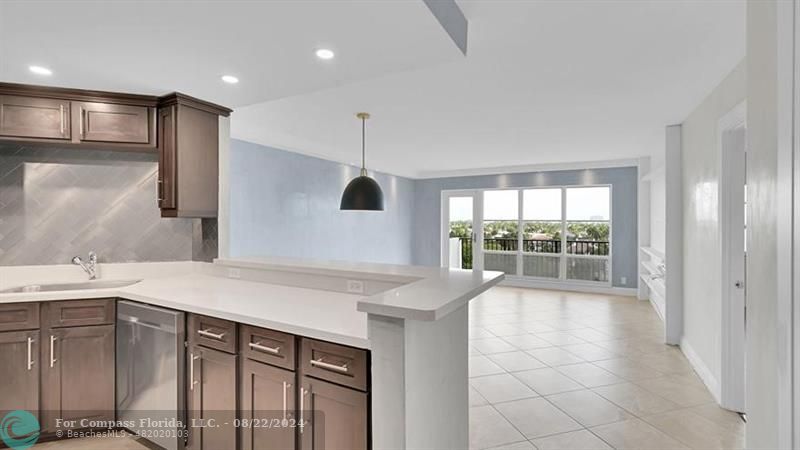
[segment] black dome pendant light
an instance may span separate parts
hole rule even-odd
[[[369,113],[361,112],[356,114],[357,118],[361,119],[362,123],[362,162],[360,175],[349,182],[343,193],[340,205],[340,210],[357,210],[380,211],[384,211],[384,195],[378,183],[372,178],[368,176],[365,166],[365,121],[370,118]]]

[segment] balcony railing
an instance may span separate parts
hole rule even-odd
[[[606,241],[582,240],[566,240],[567,254],[579,255],[609,256],[610,243]],[[559,240],[522,239],[522,248],[524,253],[561,254],[563,242]],[[516,252],[520,241],[513,238],[484,238],[484,250]],[[463,269],[472,269],[473,242],[470,237],[462,237],[460,240]]]

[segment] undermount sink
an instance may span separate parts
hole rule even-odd
[[[35,284],[10,288],[4,290],[0,290],[0,294],[5,293],[23,293],[40,292],[65,291],[95,289],[106,289],[124,287],[140,282],[142,280],[97,280],[93,281],[68,283]]]

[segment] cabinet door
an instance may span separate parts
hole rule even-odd
[[[304,376],[301,386],[300,395],[301,406],[298,419],[304,423],[303,428],[298,428],[300,437],[300,450],[366,450],[368,446],[368,397],[366,393]]]
[[[115,342],[114,325],[103,325],[67,328],[52,328],[43,332],[43,350],[41,354],[43,419],[41,424],[44,431],[56,431],[55,419],[76,420],[80,426],[80,420],[115,420]]]
[[[270,366],[253,360],[245,359],[242,365],[241,384],[241,425],[242,446],[244,450],[295,450],[295,440],[294,414],[295,406],[295,372]]]
[[[237,415],[237,355],[227,353],[194,345],[189,352],[188,396],[189,438],[188,448],[195,450],[237,449],[237,430],[234,423]]]
[[[158,111],[158,141],[159,161],[158,184],[158,201],[160,209],[173,209],[177,208],[177,193],[176,189],[177,175],[176,171],[177,163],[176,106],[162,107]]]
[[[40,377],[39,362],[39,330],[29,331],[6,332],[0,333],[0,417],[4,417],[7,412],[20,409],[27,410],[39,418],[39,381]]]
[[[73,106],[77,108],[78,120],[78,133],[80,141],[89,142],[130,143],[146,144],[150,142],[150,108],[143,106],[135,106],[93,102],[76,102]]]
[[[65,100],[38,98],[32,97],[1,95],[0,100],[0,135],[12,137],[37,138],[65,140],[70,140],[70,102]]]

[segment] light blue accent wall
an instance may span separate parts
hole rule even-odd
[[[612,184],[612,267],[613,285],[619,287],[637,287],[637,189],[638,179],[636,167],[555,171],[492,175],[415,180],[415,201],[413,256],[414,265],[440,265],[440,244],[441,192],[445,190],[494,188],[605,184]],[[621,284],[620,277],[626,277],[627,284]]]
[[[386,212],[339,211],[340,196],[348,181],[359,174],[359,168],[233,139],[231,144],[230,179],[231,200],[230,223],[230,252],[232,257],[255,256],[274,256],[404,264],[412,264],[411,248],[413,219],[414,181],[401,177],[371,172],[383,189],[386,201]]]

